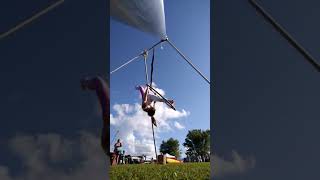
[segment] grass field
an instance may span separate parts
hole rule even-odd
[[[168,164],[164,165],[152,164],[144,164],[124,165],[112,166],[110,170],[110,179],[113,180],[152,180],[156,180],[160,179],[165,180],[178,179],[191,180],[195,179],[199,180],[206,179],[210,179],[210,163],[184,163],[182,164]]]

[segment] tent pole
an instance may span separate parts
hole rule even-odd
[[[297,50],[303,55],[308,62],[312,65],[320,72],[320,64],[303,48],[289,33],[274,20],[274,18],[273,18],[254,0],[249,0],[249,3],[255,8],[257,12],[261,13],[261,14],[281,35]]]
[[[60,0],[52,4],[46,8],[37,13],[31,17],[23,21],[12,28],[1,34],[0,35],[0,40],[4,38],[17,31],[26,25],[32,22],[41,16],[47,13],[51,10],[60,5],[64,2],[64,0]]]
[[[198,69],[194,66],[190,60],[190,59],[187,58],[174,44],[168,39],[165,40],[178,52],[178,53],[193,69],[196,70],[197,73],[209,84],[210,84],[210,82]]]
[[[120,69],[124,67],[133,61],[138,58],[142,55],[144,55],[144,53],[149,51],[153,49],[153,48],[157,46],[163,42],[167,40],[162,40],[158,42],[151,47],[145,51],[141,53],[137,56],[131,59],[117,68],[110,72],[110,74],[112,74]]]

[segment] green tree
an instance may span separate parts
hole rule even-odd
[[[171,138],[166,141],[162,141],[161,145],[160,146],[160,152],[164,154],[168,153],[168,154],[176,156],[178,158],[180,157],[181,151],[179,149],[179,145],[180,147],[179,141],[176,139]]]
[[[210,130],[206,130],[204,131],[200,129],[196,129],[194,130],[190,130],[187,135],[184,144],[183,142],[183,146],[187,149],[186,151],[186,155],[189,157],[196,157],[200,156],[201,157],[203,161],[209,157],[210,153]]]

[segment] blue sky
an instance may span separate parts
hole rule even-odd
[[[188,130],[193,129],[209,129],[210,125],[210,85],[196,73],[166,42],[161,50],[159,46],[156,50],[156,57],[154,73],[154,81],[159,88],[165,91],[166,97],[174,99],[176,102],[177,111],[181,112],[179,118],[168,119],[167,122],[172,129],[168,131],[159,129],[157,141],[158,147],[162,140],[166,140],[171,137],[177,138],[180,142],[181,148]],[[185,53],[202,72],[206,77],[210,78],[210,0],[200,2],[191,0],[188,0],[183,3],[176,1],[165,1],[164,3],[166,20],[167,34],[169,38],[181,51]],[[158,38],[125,25],[111,19],[110,30],[110,70],[114,69],[139,53],[145,48],[149,47],[160,40]],[[131,108],[135,103],[140,103],[139,93],[134,89],[135,85],[145,84],[144,68],[143,61],[140,59],[130,64],[126,67],[114,73],[110,77],[111,99],[111,115],[117,116],[117,112],[112,107],[116,104],[129,104]],[[115,132],[120,129],[111,124],[111,141],[113,139]],[[178,129],[173,126],[175,121],[186,127],[183,129]],[[125,135],[120,132],[117,138],[126,139]],[[150,123],[149,118],[143,119],[136,120]],[[134,133],[136,138],[140,138],[138,134]],[[158,119],[160,125],[162,120]],[[129,112],[128,116],[133,116]],[[125,121],[120,123],[127,123]]]

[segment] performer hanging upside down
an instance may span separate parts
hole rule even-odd
[[[81,79],[81,86],[83,90],[92,90],[96,91],[102,110],[103,124],[101,136],[101,145],[106,154],[109,155],[109,146],[110,142],[109,137],[109,129],[108,124],[109,126],[110,121],[109,96],[109,88],[105,78],[104,78],[100,76],[90,78],[88,77]]]
[[[155,111],[156,111],[155,107],[155,103],[158,102],[166,102],[165,99],[159,97],[155,95],[149,93],[149,88],[147,87],[140,86],[136,86],[136,89],[140,91],[142,97],[142,101],[141,105],[143,110],[148,113],[148,114],[151,118],[152,122],[155,126],[157,126],[156,121],[154,117]],[[173,100],[168,100],[168,101],[173,107],[174,102]]]

